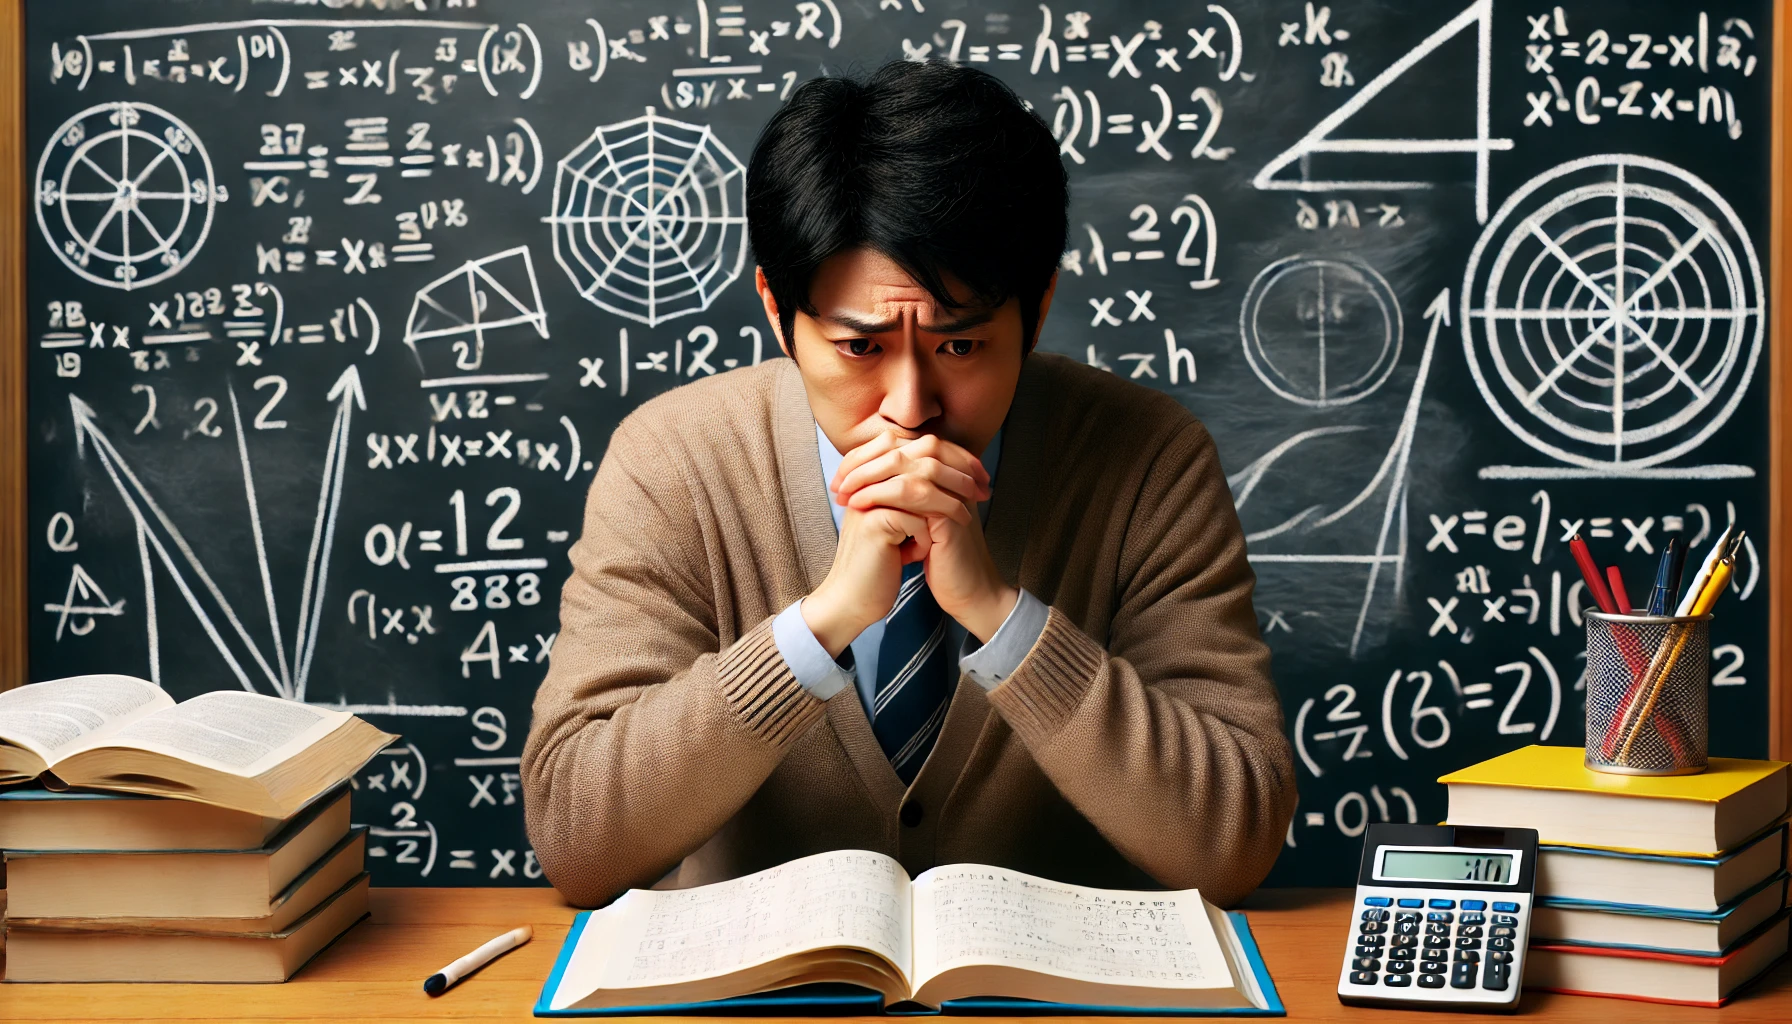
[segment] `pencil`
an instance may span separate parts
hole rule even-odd
[[[1665,682],[1675,668],[1687,644],[1691,631],[1691,623],[1676,626],[1671,652],[1655,677],[1649,694],[1619,754],[1618,763],[1628,762],[1632,747],[1653,710]],[[1706,576],[1703,586],[1696,595],[1690,614],[1695,617],[1707,614],[1728,585],[1734,562],[1726,555],[1718,561]]]

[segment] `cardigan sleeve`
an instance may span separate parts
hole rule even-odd
[[[617,430],[589,489],[581,537],[570,550],[573,571],[562,592],[559,631],[546,675],[534,698],[532,723],[520,760],[527,833],[546,876],[575,906],[599,906],[627,888],[649,886],[711,837],[751,798],[798,738],[824,714],[825,704],[805,691],[778,650],[770,615],[724,647],[719,639],[705,553],[679,460],[665,452],[648,431],[627,420]]]
[[[1170,888],[1199,888],[1208,899],[1226,906],[1237,901],[1262,881],[1279,852],[1297,797],[1292,752],[1282,730],[1284,719],[1251,599],[1256,577],[1246,558],[1244,536],[1210,435],[1191,420],[1157,454],[1142,482],[1122,546],[1116,604],[1105,648],[1054,607],[1043,631],[1015,672],[989,693],[991,701],[1062,795],[1130,861]]]

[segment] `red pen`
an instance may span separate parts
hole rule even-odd
[[[1627,595],[1619,567],[1615,565],[1606,567],[1606,574],[1609,581],[1611,594],[1618,613],[1626,615],[1632,614],[1633,607]]]
[[[1617,614],[1618,610],[1611,593],[1601,572],[1582,537],[1577,532],[1570,542],[1571,552],[1581,571],[1587,588],[1600,610],[1608,614]]]

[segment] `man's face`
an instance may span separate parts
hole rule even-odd
[[[818,267],[809,289],[816,316],[795,309],[790,338],[780,341],[800,367],[813,417],[837,450],[845,453],[888,430],[910,439],[934,433],[980,456],[1003,422],[1015,391],[1028,339],[1023,338],[1018,300],[1012,298],[995,308],[945,308],[894,261],[873,249],[861,248],[836,254]],[[774,332],[778,330],[777,308],[763,274],[756,272],[756,283]],[[945,280],[954,297],[968,293],[949,274]],[[1039,309],[1042,325],[1052,293],[1049,285]]]

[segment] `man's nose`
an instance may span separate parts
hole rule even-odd
[[[939,415],[941,411],[929,374],[915,355],[912,344],[901,357],[889,361],[884,397],[879,412],[885,420],[907,430],[920,430],[925,424]]]

